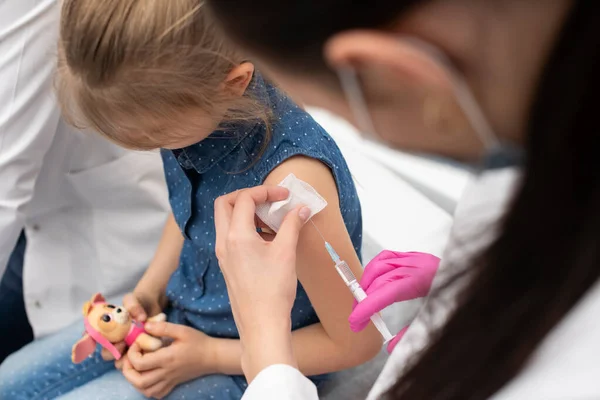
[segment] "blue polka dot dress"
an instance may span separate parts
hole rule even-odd
[[[356,251],[360,255],[362,236],[361,208],[351,175],[338,147],[321,126],[308,114],[263,79],[256,73],[248,90],[269,105],[273,113],[270,124],[271,137],[267,139],[267,130],[264,123],[241,124],[217,131],[197,144],[178,150],[161,150],[172,209],[185,240],[178,267],[168,283],[167,294],[169,301],[169,321],[193,327],[213,337],[232,338],[239,337],[233,318],[224,280],[215,253],[214,201],[218,197],[236,190],[262,184],[271,171],[288,158],[299,155],[314,158],[324,163],[331,169],[337,184],[342,215]],[[299,284],[295,303],[291,314],[293,330],[319,322],[304,289]],[[245,381],[240,376],[234,380],[240,388],[245,389]]]

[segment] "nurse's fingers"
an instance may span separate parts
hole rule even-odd
[[[369,323],[371,316],[381,311],[390,305],[396,302],[397,294],[397,286],[393,284],[390,284],[373,293],[369,294],[365,299],[358,303],[350,315],[348,319],[352,331],[357,332],[362,331]]]
[[[409,274],[402,270],[393,270],[385,274],[384,274],[376,278],[370,285],[366,286],[361,285],[367,296],[381,290],[385,287],[389,285],[397,285],[396,288],[400,291],[396,294],[398,295],[397,301],[409,300],[421,296],[412,297],[408,294],[404,294],[404,287],[396,282],[400,280],[404,280],[407,286],[412,285],[411,281],[412,275]],[[406,297],[403,300],[402,297]]]
[[[392,353],[396,346],[402,339],[409,327],[410,326],[407,326],[401,330],[388,344],[387,346],[387,350],[388,354]]]
[[[382,252],[367,264],[360,282],[361,287],[366,290],[377,278],[397,268],[401,265],[400,262],[399,257],[394,257],[397,253],[386,250]]]
[[[222,196],[216,199],[214,207],[215,211],[216,245],[217,255],[225,253],[227,248],[225,242],[231,231],[237,228],[231,226],[234,210],[237,206],[240,198],[246,199],[242,203],[250,201],[250,211],[241,206],[239,213],[244,213],[244,221],[246,221],[246,230],[248,225],[248,220],[251,220],[252,231],[256,232],[256,226],[254,221],[256,202],[274,201],[278,201],[286,199],[290,193],[287,189],[275,186],[259,186],[253,188],[235,191],[227,195]]]
[[[248,195],[256,200],[257,204],[268,201],[271,202],[279,201],[287,199],[289,195],[289,190],[283,187],[268,185],[262,185],[235,191],[227,195],[222,196],[232,207],[236,205],[240,196],[242,195],[246,196]],[[260,201],[261,197],[264,200]]]
[[[400,252],[383,251],[370,262],[366,266],[362,277],[360,283],[364,290],[368,292],[370,287],[383,276],[390,273],[413,275],[417,275],[422,277],[423,281],[427,281],[434,276],[440,263],[440,259],[433,255],[427,253],[413,252],[404,253]],[[396,271],[404,271],[400,273]]]
[[[395,291],[395,302],[410,300],[424,296],[418,294],[421,292],[417,289],[418,281],[415,277],[401,269],[397,269],[389,272],[378,277],[369,284],[366,285],[361,282],[361,286],[367,295],[367,297],[382,290]],[[353,310],[357,307],[358,303],[355,299],[353,305]]]
[[[365,292],[368,296],[383,290],[395,291],[395,301],[399,302],[416,299],[427,296],[430,290],[432,278],[428,274],[424,274],[419,270],[398,269],[390,272],[376,279]]]
[[[233,208],[224,196],[223,196],[216,199],[214,205],[214,217],[216,233],[216,246],[217,250],[221,247],[228,232]]]
[[[390,250],[383,250],[377,255],[372,259],[370,263],[385,260],[403,258],[408,256],[412,253],[399,252]]]
[[[237,203],[240,196],[242,195],[257,199],[264,198],[262,202],[269,201],[277,201],[284,200],[288,197],[289,193],[287,189],[277,186],[271,186],[263,185],[248,189],[244,189],[235,191],[226,195],[221,196],[214,201],[215,217],[218,217],[222,224],[226,224],[227,226],[221,226],[225,229],[229,224],[232,212]]]
[[[303,206],[299,206],[288,213],[285,218],[273,242],[277,246],[281,245],[288,250],[293,250],[294,256],[296,250],[300,232],[307,221],[310,218],[311,212],[310,208]]]
[[[233,209],[230,228],[233,232],[245,234],[250,233],[256,234],[255,216],[256,206],[268,202],[274,202],[284,200],[288,198],[290,192],[286,189],[278,186],[272,186],[262,185],[245,190],[238,193],[234,196],[229,197],[228,200]]]

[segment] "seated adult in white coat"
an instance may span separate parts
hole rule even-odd
[[[80,318],[82,304],[95,292],[101,292],[108,297],[115,297],[130,291],[148,266],[160,237],[169,209],[160,155],[126,151],[91,134],[69,129],[60,116],[60,111],[52,91],[60,3],[55,0],[24,1],[20,0],[0,1],[0,277],[4,274],[12,251],[23,230],[27,239],[23,263],[23,287],[26,312],[36,338],[53,333]],[[0,333],[0,344],[6,334],[15,337],[19,334],[12,329],[14,320],[25,318],[17,309],[3,309]],[[15,295],[3,286],[2,299]],[[13,280],[18,280],[19,271],[9,271]],[[20,260],[17,254],[11,262],[18,264]]]

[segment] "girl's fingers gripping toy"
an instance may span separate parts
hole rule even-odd
[[[113,344],[124,342],[130,347],[135,342],[146,352],[154,351],[162,347],[162,341],[158,338],[149,335],[144,329],[144,324],[133,320],[127,310],[123,307],[108,304],[103,296],[98,293],[93,296],[90,301],[85,303],[82,310],[84,317],[85,334],[72,348],[72,361],[79,364],[94,352],[98,344],[110,351],[117,361],[122,355]],[[166,315],[161,313],[148,320],[157,322],[166,320]]]

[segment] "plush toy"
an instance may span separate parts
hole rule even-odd
[[[109,351],[117,360],[121,358],[121,354],[113,344],[124,341],[129,347],[135,342],[146,352],[154,351],[162,347],[162,341],[155,337],[151,336],[145,332],[143,323],[132,320],[126,308],[109,305],[101,294],[95,294],[83,307],[85,331],[84,336],[72,347],[72,361],[79,364],[94,352],[98,343]],[[163,312],[147,320],[158,322],[166,320],[166,316]]]

